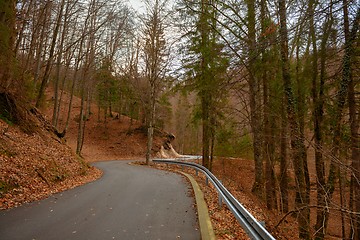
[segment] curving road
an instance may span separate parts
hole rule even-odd
[[[28,240],[73,239],[103,240],[110,239],[131,239],[135,240],[156,239],[200,239],[196,214],[194,207],[194,201],[189,192],[190,186],[184,181],[182,177],[176,174],[149,168],[129,165],[124,161],[98,162],[95,165],[104,171],[103,177],[95,182],[52,196],[42,201],[24,205],[15,209],[0,212],[0,240],[7,240],[24,239]]]

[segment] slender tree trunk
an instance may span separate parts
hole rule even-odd
[[[283,102],[281,109],[281,118],[280,149],[280,186],[281,192],[282,212],[286,213],[289,209],[288,183],[289,177],[288,179],[288,175],[287,148],[287,125],[286,110],[283,106],[285,105],[285,99],[283,96],[282,104]]]
[[[215,119],[214,112],[211,112],[210,121],[211,128],[210,131],[210,149],[209,170],[212,171],[213,163],[214,159],[214,155],[215,137],[215,128],[216,124]],[[214,111],[213,109],[212,111]]]
[[[86,96],[87,99],[86,100],[85,110],[83,111],[85,111],[83,124],[82,135],[80,151],[81,154],[84,145],[85,137],[86,122],[88,121],[89,115],[89,108],[87,108],[87,107],[89,100],[89,93],[90,91],[88,87],[86,90],[87,91]],[[106,127],[106,131],[108,130]]]
[[[315,87],[313,95],[314,95],[314,120],[315,142],[315,155],[317,175],[317,194],[318,206],[323,207],[322,209],[318,207],[317,214],[317,221],[315,226],[316,234],[316,239],[322,239],[325,237],[326,229],[326,223],[324,226],[324,217],[327,211],[326,201],[325,182],[325,166],[322,153],[323,149],[322,130],[323,115],[324,101],[324,89],[326,74],[326,48],[332,25],[332,17],[325,22],[323,33],[323,37],[321,42],[320,57],[320,81],[318,93],[316,86],[316,78],[313,80]],[[316,67],[317,65],[317,58],[316,60]]]
[[[37,86],[40,75],[41,65],[43,60],[44,44],[45,43],[47,39],[46,32],[46,28],[48,24],[47,21],[49,13],[50,3],[50,1],[46,1],[45,5],[42,9],[39,22],[39,28],[41,25],[41,28],[40,39],[35,39],[35,43],[37,41],[39,42],[36,51],[36,59],[34,71],[34,83],[35,87],[34,90],[35,90],[34,94],[36,94]]]
[[[83,83],[82,82],[81,97],[80,113],[79,117],[78,132],[77,141],[76,154],[81,155],[81,152],[83,144],[84,126],[84,121],[85,103],[85,84]],[[83,79],[82,81],[84,82],[85,80]]]
[[[45,68],[45,72],[42,79],[40,87],[35,106],[38,107],[40,106],[41,102],[43,99],[46,86],[47,82],[48,82],[53,61],[54,53],[57,39],[60,26],[61,19],[65,1],[63,0],[58,14],[57,23],[56,23],[52,38],[49,54],[49,57]]]
[[[349,88],[348,92],[349,106],[350,136],[351,134],[351,166],[353,171],[351,175],[350,192],[350,200],[349,202],[351,212],[360,212],[360,185],[359,181],[360,177],[360,138],[359,131],[360,119],[359,110],[356,105],[355,90],[355,84],[351,72],[352,65],[350,63],[349,69],[344,69],[342,70],[350,71],[349,76]],[[352,39],[351,39],[348,12],[348,0],[343,0],[344,25],[345,37],[345,43],[351,44]],[[351,214],[351,222],[353,223],[351,229],[354,229],[354,231],[350,231],[350,237],[354,236],[354,239],[360,238],[360,218],[358,214]],[[351,47],[349,51],[351,52]],[[356,24],[359,25],[359,22]],[[355,25],[352,27],[355,28]]]
[[[87,90],[86,101],[86,111],[85,118],[88,119],[89,119],[91,114],[92,114],[91,109],[92,95],[92,91],[89,86]],[[111,112],[111,106],[110,108],[110,114]]]
[[[305,193],[307,197],[303,200],[307,203],[304,204],[310,205],[310,178],[307,159],[307,153],[304,142],[305,140],[305,119],[307,106],[306,105],[305,92],[304,85],[301,81],[299,68],[301,67],[300,63],[299,50],[300,52],[299,45],[300,45],[298,41],[296,48],[296,64],[295,77],[297,85],[297,104],[295,104],[297,108],[297,120],[299,127],[299,141],[301,141],[303,146],[303,150],[301,150],[301,158],[304,174],[306,189]],[[302,23],[299,27],[300,34],[303,30]],[[306,208],[307,214],[311,215],[310,214],[310,210]]]
[[[155,82],[153,82],[151,83],[150,101],[149,123],[148,130],[147,145],[146,160],[146,164],[149,165],[151,160],[150,161],[151,156],[153,141],[154,126],[155,116],[156,105],[155,104]]]
[[[325,210],[325,173],[325,168],[324,161],[322,155],[322,136],[321,125],[322,113],[319,98],[317,78],[318,80],[318,64],[317,43],[314,21],[314,15],[315,1],[311,0],[309,3],[308,10],[310,18],[309,25],[310,33],[310,37],[313,51],[312,54],[312,88],[313,110],[315,143],[315,159],[317,178],[317,202],[318,206],[323,206]],[[325,234],[325,228],[323,228],[323,209],[317,208],[317,219],[315,227],[315,233],[316,239],[323,239]]]
[[[355,92],[355,83],[351,73],[352,65],[351,60],[351,56],[349,56],[349,62],[347,65],[343,65],[343,71],[347,71],[343,73],[343,77],[349,78],[349,87],[348,91],[349,111],[350,128],[351,136],[351,157],[352,163],[351,163],[353,171],[351,179],[353,184],[354,192],[353,198],[354,196],[355,209],[354,207],[355,212],[360,212],[360,185],[359,181],[360,177],[360,136],[359,132],[360,124],[360,118],[359,109],[356,104]],[[351,35],[350,36],[347,4],[348,0],[344,0],[344,5],[343,9],[344,13],[344,25],[346,40],[345,38],[346,45],[349,49],[349,54],[352,53],[352,45],[357,31],[359,31],[359,7],[358,10],[357,17],[354,23]],[[360,218],[359,214],[352,216],[352,218],[355,224],[354,232],[355,238],[360,238]]]
[[[349,208],[351,212],[349,213],[350,225],[350,229],[348,238],[351,239],[352,239],[355,233],[356,221],[356,217],[354,199],[354,185],[356,184],[355,182],[356,180],[354,174],[351,174],[350,184],[349,189]]]
[[[337,178],[338,166],[336,159],[339,159],[339,151],[341,135],[342,114],[344,110],[346,99],[349,95],[349,88],[352,82],[351,70],[352,66],[352,57],[354,53],[353,45],[356,39],[356,36],[359,29],[360,13],[360,8],[358,8],[352,27],[352,29],[345,43],[345,52],[343,57],[342,70],[342,77],[337,95],[334,122],[332,129],[332,147],[330,168],[326,188],[328,199],[332,199],[335,188],[335,182]],[[359,138],[357,132],[354,139],[352,135],[352,158],[352,162],[355,166],[354,171],[355,178],[360,176],[358,169],[359,160],[360,156],[359,151]],[[354,196],[355,210],[360,212],[360,185],[356,182],[354,186]],[[355,220],[355,239],[358,239],[360,235],[360,224]],[[329,213],[325,212],[324,220],[325,228],[327,227]],[[360,216],[356,216],[356,220],[360,220]],[[351,105],[350,100],[349,103]]]
[[[78,76],[80,63],[82,59],[81,60],[82,53],[83,55],[83,50],[85,38],[83,37],[82,37],[79,44],[78,55],[77,59],[76,60],[74,72],[72,79],[72,83],[70,97],[68,108],[67,117],[65,125],[63,132],[66,134],[70,122],[72,105],[73,101],[73,97],[75,92],[75,88]],[[83,31],[83,35],[85,34],[86,28],[86,23]]]
[[[62,58],[62,54],[65,37],[65,31],[66,25],[64,22],[63,27],[63,29],[61,37],[60,44],[58,49],[58,53],[56,65],[56,73],[54,87],[54,102],[53,109],[52,124],[55,128],[57,127],[58,113],[58,109],[60,108],[59,97],[60,74],[61,62]],[[58,15],[57,21],[56,25],[60,28],[62,16],[63,16],[63,10],[65,6],[65,0],[62,0]],[[65,16],[65,20],[66,18],[68,16]]]
[[[87,17],[85,21],[84,32],[89,31],[89,37],[87,41],[84,64],[83,64],[81,84],[81,98],[80,117],[78,131],[77,148],[76,153],[80,156],[82,150],[85,137],[84,133],[87,119],[89,113],[87,111],[87,106],[85,100],[88,96],[90,90],[90,86],[92,78],[93,71],[95,60],[95,42],[96,26],[97,16],[99,9],[96,5],[96,1],[92,0],[90,3]],[[90,20],[88,26],[88,20]]]
[[[262,136],[263,144],[263,155],[262,155],[265,160],[265,176],[266,202],[269,209],[277,209],[276,186],[276,182],[274,169],[275,155],[275,143],[274,138],[275,120],[273,114],[271,113],[271,109],[273,102],[273,100],[270,95],[270,83],[274,78],[268,75],[268,70],[267,66],[269,57],[267,51],[268,40],[266,34],[268,17],[267,19],[266,14],[266,0],[261,0],[260,14],[261,22],[261,32],[263,37],[260,39],[261,59],[261,74],[263,90],[263,132]],[[252,31],[256,31],[253,28]],[[259,100],[255,99],[255,100],[260,102]],[[252,6],[250,9],[254,7]],[[254,32],[252,35],[254,36]],[[254,9],[250,10],[253,11]]]
[[[156,0],[152,3],[148,2],[150,10],[147,15],[148,19],[145,24],[144,36],[146,40],[144,51],[145,58],[146,76],[150,87],[149,100],[148,105],[144,104],[148,109],[147,113],[148,131],[147,143],[146,164],[150,164],[154,133],[154,127],[156,119],[156,103],[158,92],[158,87],[163,79],[162,72],[167,70],[162,65],[167,61],[164,52],[167,46],[163,33],[165,29],[163,24],[165,19],[162,13],[167,11],[164,7],[164,3],[159,0]]]
[[[42,15],[41,13],[37,16],[36,21],[34,17],[32,19],[34,23],[34,25],[31,29],[32,33],[31,38],[28,49],[28,51],[22,74],[22,78],[24,79],[25,78],[25,74],[29,71],[29,66],[32,62],[31,67],[34,68],[33,63],[35,57],[34,55],[36,51],[37,47],[37,40],[41,38],[39,37],[40,31],[40,27],[39,27],[42,20]],[[35,84],[35,80],[34,81],[34,86]],[[34,69],[33,72],[35,73]],[[34,78],[35,79],[35,75]]]
[[[67,78],[68,72],[70,69],[70,65],[73,58],[70,53],[70,56],[67,57],[66,66],[65,72],[63,77],[62,78],[61,92],[59,100],[60,104],[62,101],[65,90],[65,83]],[[59,119],[60,113],[60,111],[61,107],[59,106],[57,110],[57,118],[56,122],[57,124]],[[65,131],[66,126],[63,131],[62,134],[65,136],[67,128]],[[70,97],[72,102],[72,98],[73,90],[71,87],[71,95]],[[77,80],[73,79],[74,82]],[[75,71],[76,73],[76,70]]]
[[[27,21],[29,17],[30,13],[30,12],[33,8],[33,0],[31,0],[27,3],[29,4],[22,3],[22,7],[25,7],[27,4],[27,9],[25,15],[21,17],[23,18],[22,25],[18,33],[18,35],[14,50],[15,55],[17,55],[19,50],[20,44],[23,39],[24,33],[25,28],[28,23]],[[20,10],[23,11],[23,9]]]
[[[257,79],[255,75],[256,70],[255,68],[255,64],[257,56],[256,49],[256,40],[255,17],[255,0],[247,0],[247,7],[248,29],[248,68],[249,76],[250,106],[250,117],[251,127],[253,135],[253,146],[255,166],[255,181],[251,190],[259,196],[263,195],[264,182],[263,177],[263,165],[261,153],[262,149],[261,128],[260,122],[259,105],[259,84]]]
[[[209,2],[206,0],[201,0],[201,10],[199,24],[199,29],[201,41],[201,48],[204,48],[201,50],[200,75],[200,80],[201,84],[212,84],[208,81],[210,80],[210,75],[209,66],[210,60],[205,51],[205,49],[209,52],[210,42],[210,30],[207,21],[209,17]],[[210,138],[211,134],[210,118],[210,111],[209,107],[211,106],[211,94],[207,88],[200,90],[199,94],[201,101],[202,123],[202,163],[204,167],[209,168],[210,164]]]
[[[345,184],[346,178],[346,174],[344,170],[339,169],[339,182],[340,200],[340,205],[341,209],[346,209],[346,182]],[[345,217],[346,219],[346,215],[342,210],[341,215],[341,219],[342,231],[341,229],[342,234],[341,236],[343,240],[344,239],[346,238],[346,222]]]
[[[210,102],[209,100],[210,96],[203,96],[201,101],[202,109],[202,156],[203,166],[207,168],[209,168],[210,164],[210,150],[209,152],[210,146],[210,127],[209,114],[210,116],[209,109]]]
[[[284,87],[284,91],[286,98],[287,112],[290,129],[290,134],[293,164],[294,166],[296,186],[296,206],[300,208],[298,217],[299,227],[299,237],[305,239],[310,239],[310,215],[307,206],[309,202],[309,195],[307,192],[306,180],[304,166],[304,156],[306,156],[305,150],[306,151],[303,139],[300,138],[301,134],[299,126],[296,120],[295,103],[291,84],[290,65],[288,54],[288,36],[286,20],[286,0],[279,0],[280,31],[280,39],[282,67],[282,75]]]
[[[275,184],[274,165],[274,156],[275,152],[274,147],[274,137],[271,124],[275,122],[270,112],[270,104],[269,95],[268,82],[265,64],[265,60],[263,59],[262,75],[263,87],[263,109],[264,115],[263,140],[263,155],[265,159],[265,175],[266,203],[268,209],[274,209],[276,205],[276,195],[274,191],[276,188]]]
[[[0,3],[0,27],[1,31],[0,40],[0,91],[8,91],[12,80],[12,65],[14,61],[13,46],[15,38],[15,22],[16,12],[15,7],[16,1],[12,0],[2,0]]]

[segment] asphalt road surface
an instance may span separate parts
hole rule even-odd
[[[194,200],[189,194],[190,185],[179,175],[145,167],[133,166],[121,161],[99,162],[95,165],[104,171],[103,177],[97,181],[52,196],[47,199],[29,204],[10,210],[0,211],[0,240],[7,240],[24,239],[28,240],[75,239],[92,239],[96,240],[117,239],[132,239],[137,240],[156,239],[184,239],[188,240],[201,239],[194,206]]]

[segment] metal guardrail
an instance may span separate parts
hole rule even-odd
[[[208,169],[201,165],[195,163],[189,162],[178,161],[165,159],[154,159],[153,162],[157,163],[174,164],[193,168],[197,171],[200,171],[206,175],[206,181],[210,180],[214,186],[217,190],[219,197],[219,202],[221,206],[223,200],[240,224],[247,234],[251,239],[260,240],[266,239],[267,240],[275,240],[275,238],[266,230],[264,226],[255,219],[237,200],[223,185]]]

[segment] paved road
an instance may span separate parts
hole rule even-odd
[[[104,176],[99,180],[77,188],[54,195],[47,199],[7,211],[0,211],[0,240],[7,240],[24,239],[28,240],[75,239],[92,239],[96,240],[117,239],[132,239],[136,240],[155,239],[184,239],[188,240],[195,239],[200,239],[196,214],[193,206],[194,200],[189,195],[189,186],[179,175],[144,167],[132,166],[120,161],[100,162],[95,165],[104,170]]]

